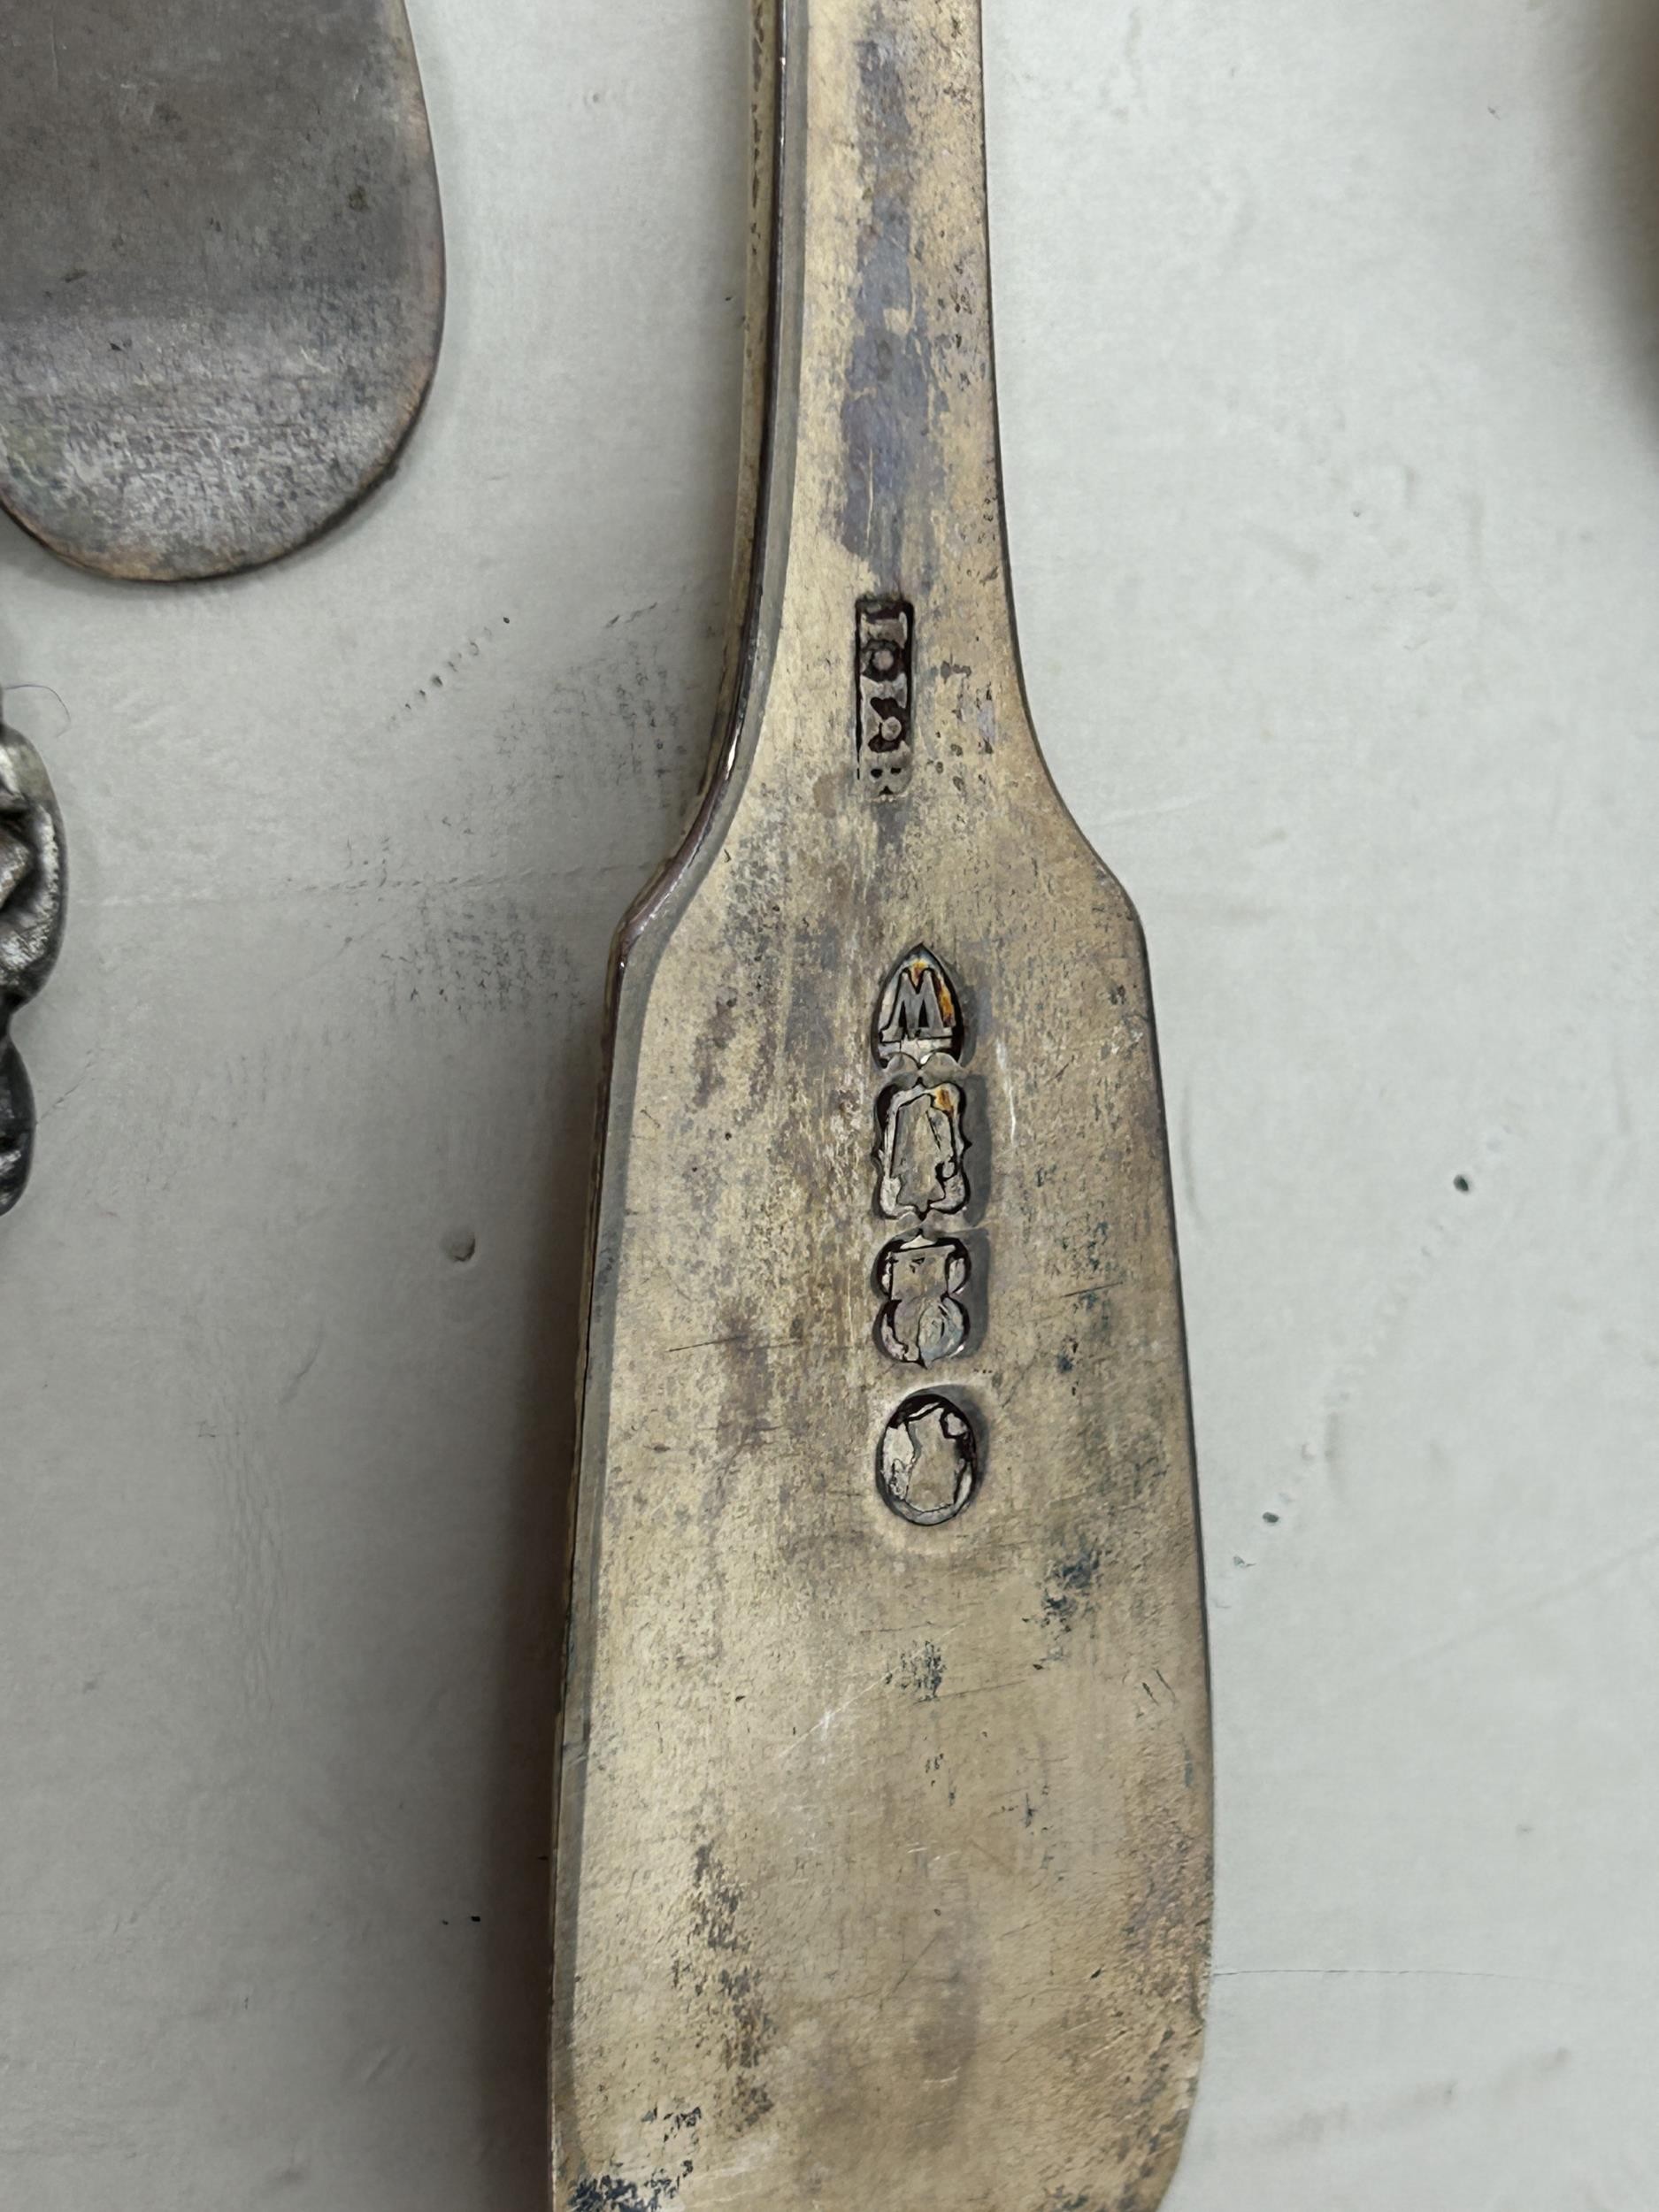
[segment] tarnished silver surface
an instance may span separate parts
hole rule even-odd
[[[554,1922],[553,2174],[557,2212],[1153,2212],[1178,2160],[1199,2061],[1208,1955],[1210,1796],[1203,1613],[1180,1302],[1146,955],[1133,907],[1056,799],[1023,698],[1003,541],[991,352],[978,0],[757,1],[761,50],[782,22],[777,227],[761,170],[756,232],[776,242],[766,391],[753,578],[724,745],[694,834],[622,933],[588,1317]]]
[[[403,0],[0,0],[0,499],[21,524],[69,561],[116,576],[178,580],[252,566],[294,549],[362,498],[388,467],[415,419],[436,362],[444,293],[440,204],[425,105]]]
[[[24,1063],[8,1035],[12,1016],[42,988],[56,959],[63,934],[66,885],[63,825],[49,777],[38,753],[28,741],[0,725],[0,1214],[15,1205],[24,1191],[32,1159],[35,1125],[34,1096]]]

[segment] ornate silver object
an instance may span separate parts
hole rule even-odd
[[[0,725],[0,1214],[10,1210],[22,1195],[31,1165],[36,1120],[33,1091],[21,1057],[9,1033],[12,1018],[44,985],[58,952],[64,930],[66,882],[63,825],[50,782],[38,752],[27,740]]]

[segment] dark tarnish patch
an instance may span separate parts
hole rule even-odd
[[[711,1990],[718,1999],[723,2024],[721,2058],[733,2080],[732,2092],[740,2120],[751,2126],[773,2108],[771,2094],[757,2077],[775,2034],[753,1967],[747,1961],[749,1940],[737,1924],[743,1900],[742,1888],[722,1865],[710,1843],[698,1846],[695,1858],[690,1915],[693,1929],[706,1949],[724,1961],[711,1974],[694,1962],[688,1973],[694,1993],[702,1997]]]
[[[571,2200],[571,2212],[666,2212],[680,2202],[681,2186],[695,2173],[695,2157],[686,2154],[672,2174],[662,2167],[644,2180],[632,2180],[614,2174],[583,2177],[576,2185]],[[660,2123],[664,2155],[678,2136],[689,2135],[691,2151],[696,2148],[696,2134],[703,2116],[700,2106],[658,2115],[655,2109],[644,2116],[645,2124]]]
[[[1118,2212],[1156,2212],[1167,2193],[1186,2129],[1185,2110],[1178,2119],[1155,2120],[1152,2115],[1167,2108],[1168,2084],[1161,2071],[1150,2079],[1140,2100],[1148,2123],[1146,2133],[1133,2144],[1121,2140],[1118,2147],[1125,2168],[1133,2164],[1117,2201]],[[1167,2030],[1163,2043],[1167,2049],[1173,2039]]]
[[[692,1922],[703,1941],[713,1951],[735,1951],[739,1947],[735,1919],[742,1900],[741,1888],[725,1872],[709,1843],[698,1846],[694,1863]]]
[[[930,1640],[916,1652],[904,1655],[895,1670],[887,1675],[885,1681],[911,1693],[918,1702],[934,1701],[939,1697],[946,1671],[946,1663],[941,1648]]]
[[[700,2104],[683,2110],[659,2114],[655,2108],[644,2116],[646,2124],[657,2122],[662,2126],[665,2143],[676,2135],[687,2131],[695,2132],[702,2122],[703,2113]]]
[[[1079,1621],[1092,1609],[1094,1595],[1099,1582],[1103,1556],[1101,1546],[1093,1542],[1054,1564],[1045,1583],[1042,1602],[1043,1624],[1061,1636],[1069,1635]]]
[[[722,2044],[722,2057],[728,2070],[738,2077],[733,2092],[740,2116],[747,2125],[755,2124],[772,2109],[772,2099],[756,2075],[773,2036],[773,2024],[760,2001],[752,1968],[723,1968],[717,1978],[718,1987],[731,2011],[732,2027]]]
[[[699,1109],[706,1107],[725,1077],[721,1056],[735,1033],[734,1014],[740,995],[729,987],[718,992],[708,1025],[699,1033],[695,1052],[695,1103]]]
[[[615,2176],[585,2177],[577,2184],[572,2198],[572,2212],[664,2212],[679,2201],[680,2177],[659,2174],[644,2182],[632,2182]]]

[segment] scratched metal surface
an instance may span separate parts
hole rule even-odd
[[[4,0],[0,29],[0,502],[65,559],[119,577],[175,580],[265,563],[306,541],[371,490],[411,430],[434,371],[445,283],[438,189],[421,85],[403,0],[310,0],[296,7],[199,0]]]
[[[588,1326],[552,1935],[555,2212],[619,2205],[886,2211],[945,2198],[965,2212],[1155,2212],[1175,2170],[1195,2086],[1210,1953],[1210,1760],[1202,1584],[1184,1344],[1149,980],[1134,910],[1057,799],[1025,706],[1003,547],[987,276],[978,0],[757,0],[762,93],[783,44],[776,301],[759,545],[733,732],[695,835],[622,937]]]
[[[1035,718],[1063,792],[1147,920],[1166,1079],[1210,1555],[1218,1784],[1217,1961],[1198,2106],[1167,2212],[1653,2212],[1659,2162],[1654,1439],[1659,995],[1653,987],[1659,541],[1655,19],[1649,0],[1125,7],[1086,0],[987,0],[999,392],[1022,642]],[[545,2212],[545,1921],[551,1594],[607,937],[693,803],[713,712],[729,565],[747,165],[747,1],[410,0],[443,171],[452,287],[442,373],[400,470],[343,530],[293,559],[206,589],[117,591],[65,568],[0,517],[0,683],[50,769],[72,839],[72,920],[51,983],[12,1023],[42,1118],[28,1198],[0,1223],[0,2206],[28,2212]]]

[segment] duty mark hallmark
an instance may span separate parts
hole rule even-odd
[[[972,1424],[965,1410],[946,1397],[921,1393],[904,1401],[890,1419],[881,1439],[878,1457],[878,1487],[884,1502],[902,1519],[919,1526],[937,1526],[956,1517],[972,1500],[979,1481],[979,1457]]]

